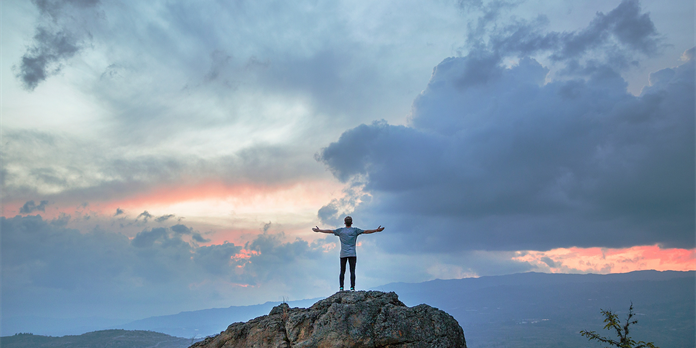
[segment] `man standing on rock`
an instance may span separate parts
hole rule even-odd
[[[369,234],[383,231],[384,227],[379,226],[377,229],[371,230],[362,230],[351,226],[352,224],[352,217],[347,215],[344,221],[346,227],[335,229],[337,230],[323,230],[316,227],[312,229],[314,232],[331,233],[339,237],[341,242],[340,263],[340,274],[339,279],[340,287],[340,291],[344,291],[344,281],[346,266],[346,262],[349,262],[350,268],[351,291],[355,291],[355,269],[357,260],[356,253],[356,243],[358,235],[363,234]]]

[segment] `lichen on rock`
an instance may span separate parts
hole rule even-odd
[[[190,348],[277,347],[415,347],[466,347],[463,330],[454,318],[445,312],[424,304],[409,308],[399,300],[397,294],[393,292],[386,293],[378,291],[358,291],[356,292],[340,292],[317,302],[309,308],[291,308],[285,303],[275,306],[268,315],[259,317],[244,323],[235,323],[219,334],[196,343]]]

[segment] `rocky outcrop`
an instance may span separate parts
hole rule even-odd
[[[356,292],[340,292],[316,303],[309,308],[290,308],[286,303],[274,307],[268,315],[256,318],[246,323],[234,323],[218,335],[192,345],[191,348],[276,347],[446,347],[466,347],[463,330],[454,318],[443,311],[424,304],[413,307],[405,306],[394,292],[387,293],[376,291],[360,291]]]

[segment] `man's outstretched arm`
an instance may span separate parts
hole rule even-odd
[[[328,233],[334,234],[333,233],[335,232],[332,230],[323,230],[318,228],[318,226],[314,226],[316,227],[311,229],[315,232]]]
[[[381,227],[381,224],[377,229],[369,230],[365,230],[364,229],[363,234],[372,234],[370,233],[380,232],[384,230],[384,227]]]

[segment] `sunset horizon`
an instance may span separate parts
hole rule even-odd
[[[408,283],[523,273],[608,274],[642,271],[696,271],[696,194],[693,1],[676,1],[665,7],[658,1],[617,0],[565,3],[543,0],[514,1],[370,2],[229,2],[215,3],[38,0],[2,2],[1,178],[2,320],[26,316],[58,318],[103,316],[136,319],[195,310],[324,297],[338,290],[340,238],[311,230],[343,228],[346,214],[360,230],[386,228],[378,233],[357,237],[357,288],[362,290],[397,282]]]

